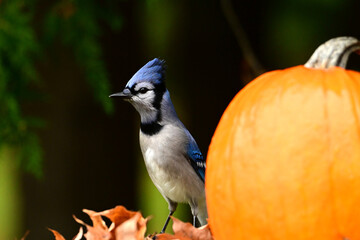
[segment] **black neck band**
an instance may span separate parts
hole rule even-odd
[[[142,133],[143,133],[150,136],[154,135],[160,132],[163,127],[163,126],[158,123],[159,122],[153,121],[155,122],[147,123],[141,123],[140,128]]]
[[[159,109],[156,115],[156,119],[153,121],[145,123],[141,122],[140,128],[142,133],[143,133],[150,136],[154,135],[160,132],[163,127],[164,126],[159,123],[162,119],[162,115],[160,110]]]

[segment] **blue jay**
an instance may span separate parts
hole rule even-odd
[[[146,64],[136,72],[126,85],[122,92],[110,95],[110,97],[119,97],[131,103],[140,115],[141,119],[140,130],[140,146],[147,170],[150,177],[154,184],[167,202],[170,211],[161,232],[165,232],[171,216],[175,211],[179,202],[185,202],[190,205],[193,218],[193,224],[195,227],[196,217],[202,226],[207,223],[207,210],[206,206],[204,185],[205,171],[205,161],[194,139],[190,133],[179,119],[170,98],[170,94],[165,85],[165,72],[164,61],[156,58]]]

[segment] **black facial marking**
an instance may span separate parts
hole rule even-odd
[[[164,82],[162,80],[162,82],[155,85],[155,90],[154,88],[155,96],[153,103],[152,102],[153,107],[159,110],[161,106],[161,102],[164,94],[166,91],[166,87]]]
[[[143,94],[152,89],[148,89],[147,87],[141,87],[140,89],[136,90],[135,89],[137,85],[137,83],[135,83],[131,88],[127,87],[126,88],[127,90],[128,88],[133,95],[137,95],[139,93]]]
[[[136,95],[137,91],[135,91],[135,88],[137,84],[134,84],[131,88],[127,87],[126,88],[130,90],[130,92],[134,95]]]

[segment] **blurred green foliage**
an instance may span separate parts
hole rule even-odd
[[[107,1],[100,3],[93,0],[60,0],[49,6],[49,9],[43,9],[46,13],[44,18],[40,20],[45,28],[38,30],[39,26],[34,26],[34,18],[38,15],[40,0],[5,0],[0,2],[0,146],[8,145],[18,150],[18,159],[21,166],[39,178],[41,174],[41,166],[42,154],[38,138],[35,132],[36,128],[42,125],[40,120],[34,116],[25,115],[22,108],[22,103],[37,100],[41,94],[34,86],[41,80],[36,68],[36,63],[45,52],[45,48],[59,41],[71,49],[77,62],[93,91],[95,99],[101,104],[107,113],[111,113],[113,109],[112,102],[107,100],[110,90],[106,68],[103,60],[102,51],[100,43],[101,25],[108,25],[114,30],[120,29],[122,21],[120,17],[115,13],[112,1]],[[37,24],[40,19],[36,19]]]
[[[37,176],[41,175],[40,165],[41,159],[41,150],[36,135],[30,130],[38,121],[23,115],[21,108],[21,103],[25,101],[30,100],[33,96],[33,92],[29,90],[29,85],[38,80],[38,76],[34,65],[35,61],[35,57],[39,54],[39,44],[31,22],[34,13],[30,7],[35,4],[35,1],[26,1],[13,0],[1,2],[0,13],[0,146],[9,145],[19,149],[19,159],[21,164],[28,170]]]
[[[268,5],[264,14],[261,24],[263,31],[260,42],[260,50],[257,56],[266,55],[267,59],[262,60],[273,69],[280,68],[284,68],[305,63],[311,55],[314,50],[322,43],[332,38],[340,36],[353,35],[356,30],[349,21],[349,16],[351,16],[352,9],[357,9],[356,0],[308,0],[304,1],[296,0],[272,0],[267,3]]]
[[[122,22],[120,16],[113,12],[113,1],[107,1],[101,5],[97,1],[91,0],[63,0],[55,4],[50,10],[46,17],[45,22],[44,36],[47,44],[50,44],[59,39],[66,45],[73,49],[76,60],[83,69],[85,76],[92,88],[96,99],[102,104],[107,113],[111,113],[113,110],[112,102],[108,100],[109,91],[110,87],[104,62],[102,59],[102,50],[99,40],[101,33],[101,28],[100,24],[104,23],[108,25],[115,31],[120,29]]]

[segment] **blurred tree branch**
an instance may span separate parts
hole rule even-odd
[[[235,36],[239,46],[244,56],[245,60],[248,64],[249,65],[253,75],[255,75],[254,77],[258,76],[265,72],[262,66],[256,57],[252,49],[248,39],[246,35],[245,31],[240,23],[239,19],[236,14],[233,8],[233,6],[231,0],[220,0],[223,13],[229,25]]]

